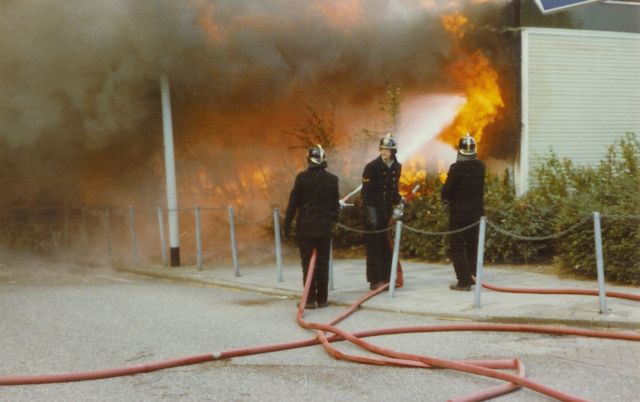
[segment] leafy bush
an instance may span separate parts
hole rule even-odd
[[[333,246],[336,248],[347,248],[364,244],[364,239],[362,233],[344,229],[338,226],[334,228],[333,235]],[[359,203],[351,207],[343,208],[340,212],[339,222],[347,227],[359,230],[364,230],[363,224],[362,209]]]
[[[489,222],[512,234],[529,237],[542,237],[553,232],[552,221],[553,211],[549,204],[540,199],[539,194],[529,193],[522,197],[516,198],[515,193],[509,173],[506,170],[502,177],[489,174],[485,182],[485,213]],[[551,244],[549,240],[539,240],[533,241],[519,239],[511,235],[505,235],[489,227],[486,232],[485,260],[495,263],[527,263],[535,261],[543,261],[549,258]]]
[[[448,231],[448,213],[441,199],[440,195],[442,184],[437,176],[426,176],[421,183],[420,196],[416,198],[406,205],[403,221],[409,227],[418,230],[431,233]],[[442,235],[426,235],[405,229],[402,236],[402,251],[405,256],[418,258],[431,261],[441,261],[447,257],[447,238]]]
[[[638,163],[640,156],[640,143],[634,134],[629,133],[609,148],[606,158],[595,168],[588,167],[574,168],[568,162],[565,171],[566,188],[571,189],[560,204],[556,220],[558,225],[568,226],[572,222],[576,222],[585,217],[590,218],[594,210],[601,213],[603,249],[606,276],[613,280],[633,284],[640,284],[640,169]],[[594,245],[593,220],[589,219],[590,226],[574,231],[558,241],[555,259],[565,269],[585,277],[596,277],[596,263],[594,255]]]

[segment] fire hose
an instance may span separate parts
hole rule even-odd
[[[324,347],[333,357],[350,361],[369,364],[402,366],[407,367],[446,368],[509,381],[509,383],[455,399],[459,401],[484,400],[510,392],[522,386],[563,401],[580,401],[584,399],[562,392],[527,379],[524,376],[524,368],[518,359],[510,360],[511,364],[504,361],[483,361],[459,362],[405,353],[395,351],[379,347],[363,341],[359,337],[335,327],[336,320],[329,324],[310,323],[302,319],[315,265],[315,250],[310,263],[304,291],[297,315],[297,321],[303,327],[316,330],[316,335]],[[387,357],[382,359],[362,356],[347,355],[340,352],[331,346],[323,332],[331,332],[366,350]],[[398,333],[421,332],[428,332],[428,327],[411,327],[407,328],[398,328]],[[518,375],[504,373],[494,369],[499,368],[518,368]],[[619,336],[629,336],[629,340],[640,340],[640,334],[620,334]],[[388,284],[370,293],[376,294],[384,290]],[[537,326],[520,326],[535,331]]]
[[[524,387],[560,400],[579,401],[583,399],[554,389],[525,378],[524,366],[519,359],[454,361],[394,351],[376,346],[362,340],[367,337],[398,334],[455,331],[529,332],[556,335],[568,335],[634,341],[640,341],[640,334],[621,332],[610,332],[573,328],[561,328],[522,324],[470,324],[419,326],[377,329],[351,333],[334,326],[349,316],[367,300],[384,291],[388,284],[364,295],[328,324],[312,323],[303,319],[304,309],[315,267],[316,254],[314,250],[310,263],[307,280],[297,312],[297,321],[302,327],[315,330],[316,336],[310,339],[257,346],[207,354],[197,355],[126,367],[82,372],[41,375],[8,376],[0,377],[0,385],[24,385],[94,380],[145,373],[175,367],[202,363],[211,361],[298,348],[321,344],[333,358],[368,364],[421,368],[444,368],[504,380],[503,384],[451,400],[460,401],[476,401],[489,399]],[[381,358],[343,354],[330,344],[339,341],[347,341],[368,351],[379,354]],[[633,295],[621,293],[617,296],[633,300],[639,300]],[[517,370],[516,375],[498,371],[498,369],[510,369]],[[488,284],[482,286],[499,291],[508,291]],[[591,294],[588,290],[573,294]],[[521,293],[530,290],[520,289]],[[325,332],[333,334],[328,337]]]
[[[499,286],[483,282],[482,287],[499,292],[541,294],[555,294],[578,295],[598,296],[599,294],[597,290],[560,288],[556,289],[532,288],[519,288]],[[624,299],[636,301],[640,301],[640,295],[626,293],[614,291],[606,291],[605,293],[607,297]]]

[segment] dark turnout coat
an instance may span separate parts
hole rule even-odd
[[[361,192],[364,211],[365,228],[370,231],[375,231],[387,228],[390,223],[393,207],[401,201],[401,197],[399,193],[399,180],[402,166],[393,155],[393,162],[387,167],[380,155],[365,166],[362,176],[362,188]],[[390,280],[392,257],[392,248],[389,237],[389,231],[368,233],[365,236],[366,252],[366,277],[372,288]]]
[[[399,203],[401,199],[398,186],[402,166],[394,156],[392,166],[387,166],[380,156],[366,164],[363,172],[361,193],[364,207],[375,207],[379,213],[390,214],[394,205]]]
[[[476,159],[470,159],[468,160],[459,160],[451,165],[446,181],[442,189],[442,198],[448,203],[450,212],[450,220],[460,222],[474,222],[484,215],[484,200],[483,202],[485,167],[484,163]]]
[[[312,164],[304,171],[299,173],[295,180],[294,186],[290,194],[289,201],[285,217],[284,228],[285,235],[288,235],[293,220],[297,213],[296,226],[296,237],[330,237],[333,225],[338,220],[339,206],[338,177],[325,170],[326,164],[317,166]]]

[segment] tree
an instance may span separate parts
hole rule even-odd
[[[296,144],[292,145],[292,148],[307,148],[319,144],[327,151],[335,149],[337,141],[336,142],[335,113],[335,108],[332,109],[327,116],[319,113],[312,106],[305,104],[307,111],[307,115],[304,123],[291,131],[285,132],[286,135],[296,139]]]

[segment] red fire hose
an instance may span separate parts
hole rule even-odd
[[[192,356],[127,367],[83,372],[42,375],[32,375],[0,377],[0,385],[21,385],[94,380],[149,372],[210,361],[298,348],[321,344],[333,357],[366,364],[402,366],[420,368],[446,368],[504,380],[506,383],[451,400],[460,401],[476,401],[489,399],[515,390],[522,386],[560,400],[579,401],[583,399],[545,386],[524,377],[524,367],[518,359],[496,360],[453,361],[399,352],[376,346],[360,339],[366,337],[396,334],[455,331],[531,332],[558,335],[570,335],[636,341],[640,341],[640,334],[621,332],[610,332],[571,328],[561,328],[520,324],[470,324],[435,326],[420,326],[379,329],[350,333],[335,326],[357,309],[367,300],[383,291],[387,286],[379,288],[364,295],[328,324],[310,323],[303,319],[304,308],[315,266],[316,256],[314,252],[311,258],[307,280],[297,314],[298,323],[302,326],[316,331],[316,337],[311,339],[230,350],[224,352]],[[380,354],[380,358],[344,354],[333,347],[331,343],[346,340],[368,351]],[[513,289],[518,293],[586,294],[591,295],[596,292],[570,289],[542,290],[530,289]],[[616,292],[607,292],[607,296],[624,298],[632,300],[640,300],[639,296]],[[498,291],[510,291],[509,288],[499,287],[483,283],[484,287]],[[517,374],[508,374],[497,369],[510,369],[517,370]],[[324,332],[334,334],[327,337]]]
[[[597,290],[579,289],[561,289],[563,288],[555,289],[529,288],[516,288],[499,286],[493,285],[483,282],[482,287],[498,292],[521,293],[546,294],[559,294],[582,295],[598,296],[599,294]],[[606,296],[609,297],[625,299],[636,301],[640,301],[640,295],[631,294],[613,291],[606,291]]]
[[[355,335],[342,330],[332,325],[306,322],[302,317],[315,266],[315,251],[310,264],[304,291],[297,315],[298,323],[305,328],[316,329],[316,335],[327,351],[335,358],[361,363],[381,365],[390,365],[410,367],[422,367],[445,368],[506,380],[513,384],[490,389],[459,399],[465,401],[474,399],[479,395],[485,399],[503,394],[514,390],[518,385],[527,387],[533,390],[560,400],[573,401],[579,401],[583,399],[556,390],[525,378],[521,375],[524,371],[519,369],[519,375],[505,373],[492,369],[489,362],[479,361],[470,363],[464,362],[458,362],[398,352],[373,345],[362,340]],[[378,353],[389,358],[374,358],[363,356],[346,355],[338,351],[328,343],[322,331],[331,332],[370,352]],[[379,288],[371,293],[378,293],[383,289]]]

